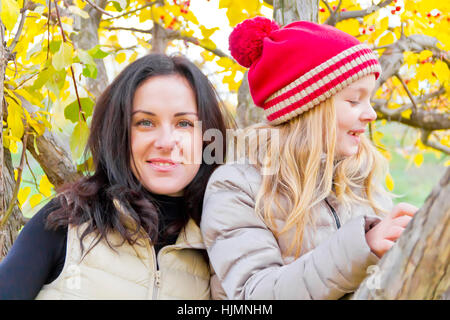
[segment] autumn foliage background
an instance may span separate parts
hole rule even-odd
[[[5,44],[3,58],[3,82],[2,143],[6,151],[4,157],[11,156],[16,190],[11,199],[2,199],[4,211],[10,201],[15,199],[25,218],[29,218],[54,195],[55,186],[59,186],[64,178],[58,178],[47,173],[43,143],[48,140],[62,148],[61,157],[73,164],[66,165],[74,176],[81,173],[83,164],[89,164],[89,160],[82,157],[89,130],[89,124],[96,98],[117,73],[129,63],[150,52],[183,53],[194,61],[213,82],[229,110],[238,118],[243,109],[238,108],[238,94],[246,69],[238,65],[229,55],[226,39],[232,27],[247,18],[262,14],[272,19],[274,5],[280,7],[279,1],[197,0],[137,0],[97,1],[67,0],[63,1],[29,0],[1,0],[2,37]],[[386,57],[396,65],[391,65],[386,61],[386,71],[395,71],[381,83],[373,99],[379,118],[370,128],[369,136],[391,162],[391,172],[386,178],[386,188],[401,195],[396,201],[408,201],[420,207],[446,167],[450,165],[449,75],[448,51],[450,46],[450,30],[449,2],[432,0],[422,1],[407,0],[369,1],[318,1],[318,22],[334,25],[368,43],[382,57]]]

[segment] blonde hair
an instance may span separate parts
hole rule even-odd
[[[361,136],[360,147],[356,155],[341,160],[335,159],[336,135],[336,115],[333,99],[330,98],[308,111],[276,127],[265,124],[257,124],[246,129],[242,135],[248,137],[250,146],[258,146],[257,152],[248,152],[238,145],[238,152],[246,158],[255,160],[252,164],[261,171],[269,166],[273,169],[271,174],[262,174],[262,184],[256,198],[256,211],[266,223],[277,238],[283,233],[294,228],[295,234],[288,250],[291,254],[295,248],[295,257],[300,255],[304,231],[306,224],[314,225],[314,217],[312,217],[312,208],[325,199],[333,189],[340,204],[348,206],[352,203],[364,203],[370,205],[377,214],[386,212],[373,196],[377,193],[387,193],[378,179],[384,178],[387,170],[387,161],[378,151],[368,138]],[[275,210],[285,218],[285,224],[281,231],[277,229],[274,219]],[[274,135],[270,135],[262,141],[257,132],[264,130],[278,130],[277,139],[273,139]]]

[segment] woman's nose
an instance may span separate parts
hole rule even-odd
[[[168,126],[162,126],[159,131],[155,142],[155,146],[157,149],[171,151],[175,147],[177,140],[172,129]]]

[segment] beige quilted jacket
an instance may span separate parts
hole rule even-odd
[[[261,182],[261,175],[253,166],[242,164],[227,164],[216,169],[209,181],[204,200],[201,229],[212,267],[216,272],[219,284],[211,284],[212,298],[247,299],[339,299],[354,291],[366,276],[368,267],[377,263],[379,259],[371,251],[366,242],[365,233],[381,220],[369,206],[356,206],[349,209],[342,208],[332,195],[313,209],[316,219],[316,229],[306,227],[300,257],[296,259],[287,253],[292,235],[287,233],[277,240],[265,224],[254,212],[255,201]],[[285,223],[283,217],[277,216],[275,221],[279,227]],[[389,210],[392,206],[391,199],[384,199],[385,208]]]

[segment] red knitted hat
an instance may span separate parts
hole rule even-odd
[[[249,68],[248,79],[251,94],[256,105],[263,108],[269,123],[275,125],[286,121],[312,108],[333,95],[355,81],[369,74],[374,74],[377,80],[381,72],[381,67],[376,56],[369,47],[354,37],[331,26],[318,24],[306,21],[294,22],[281,28],[268,18],[256,17],[244,21],[236,26],[230,35],[229,42],[231,54],[239,64]]]

